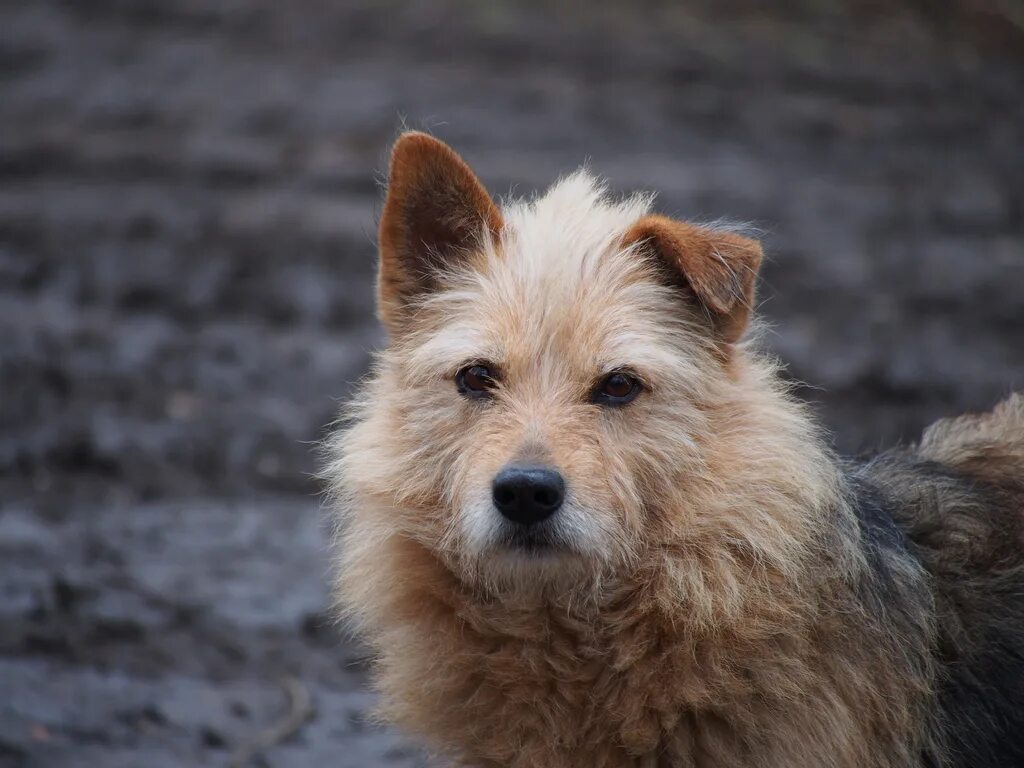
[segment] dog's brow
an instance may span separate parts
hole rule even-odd
[[[502,351],[490,340],[484,337],[478,330],[459,325],[450,325],[427,338],[411,352],[408,361],[410,369],[423,375],[430,373],[442,373],[465,364],[480,361],[496,362],[502,359]]]
[[[665,344],[663,339],[655,343],[643,333],[619,333],[606,341],[602,354],[598,357],[597,366],[603,373],[609,373],[615,370],[632,370],[646,380],[655,372],[663,372],[674,377],[696,375],[695,361],[688,355],[681,352],[682,345]]]

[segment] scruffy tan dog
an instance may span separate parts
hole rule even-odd
[[[395,144],[380,231],[379,309],[391,337],[345,427],[332,442],[329,475],[340,502],[338,602],[377,657],[376,672],[385,714],[422,737],[442,758],[468,765],[550,768],[635,766],[726,767],[1024,766],[1024,398],[1013,396],[988,414],[939,423],[916,446],[854,466],[832,456],[804,408],[788,395],[771,362],[741,341],[750,319],[761,247],[740,234],[651,215],[649,196],[612,201],[586,172],[570,175],[536,200],[497,206],[465,163],[447,146],[425,134],[407,133]]]

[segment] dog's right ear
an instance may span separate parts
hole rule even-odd
[[[503,226],[500,211],[477,177],[457,153],[444,143],[424,133],[408,132],[401,135],[392,150],[386,199],[379,230],[378,310],[382,321],[392,333],[401,330],[410,304],[417,298],[437,288],[439,275],[462,259],[485,237],[496,237]]]

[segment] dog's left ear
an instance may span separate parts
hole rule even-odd
[[[441,275],[467,257],[483,237],[496,237],[504,224],[499,209],[471,169],[454,150],[439,140],[421,132],[408,132],[401,135],[392,150],[386,199],[380,222],[379,241],[378,307],[381,318],[391,331],[399,331],[405,324],[409,308],[417,298],[437,289]]]
[[[658,215],[648,215],[636,222],[624,235],[624,245],[650,250],[676,282],[682,281],[704,309],[716,335],[728,345],[737,341],[746,329],[754,302],[756,278],[763,256],[762,248],[758,242],[734,233],[691,224]]]

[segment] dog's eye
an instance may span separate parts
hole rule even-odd
[[[592,398],[595,403],[614,406],[623,405],[632,401],[642,390],[642,384],[637,378],[626,372],[617,371],[608,375],[600,381],[594,391]]]
[[[459,393],[469,397],[478,397],[487,396],[496,385],[496,375],[487,365],[475,364],[461,369],[456,375],[455,380]]]

